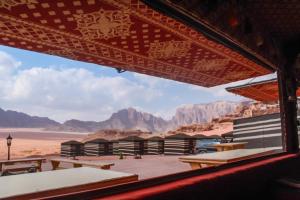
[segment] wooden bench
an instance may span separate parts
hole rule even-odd
[[[13,171],[23,171],[24,168],[25,170],[33,167],[34,166],[38,171],[42,171],[42,162],[44,162],[47,160],[44,158],[26,158],[22,159],[4,160],[0,161],[0,171],[6,170]],[[5,167],[5,168],[3,167],[4,165]]]
[[[213,146],[217,148],[217,151],[225,151],[239,149],[244,149],[246,144],[248,143],[246,142],[242,142],[236,143],[238,142],[235,142],[231,143],[226,143],[216,144]]]
[[[12,165],[6,166],[4,170],[2,171],[8,171],[12,172],[25,171],[32,169],[36,169],[34,170],[37,171],[39,167],[37,165],[31,164],[18,164],[16,165]]]
[[[261,148],[257,148],[259,149],[239,149],[228,151],[221,151],[212,153],[200,154],[182,157],[179,158],[180,161],[187,163],[189,163],[192,169],[197,169],[205,167],[222,165],[223,164],[235,162],[252,158],[254,158],[270,154],[274,152],[273,150],[269,149],[269,150]]]
[[[110,167],[114,165],[114,163],[110,163],[99,161],[90,161],[78,160],[74,160],[62,158],[54,158],[50,160],[52,161],[51,162],[53,170],[59,169],[60,168],[59,166],[61,162],[65,163],[69,163],[73,164],[74,169],[75,168],[85,166],[94,167],[102,169],[110,169]]]
[[[39,168],[37,165],[31,164],[18,164],[16,165],[10,165],[5,167],[5,170],[4,168],[1,174],[0,172],[0,176],[19,175],[17,174],[32,173],[37,172]]]

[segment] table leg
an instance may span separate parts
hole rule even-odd
[[[42,161],[40,160],[37,161],[39,173],[40,172],[42,171]]]
[[[210,167],[217,166],[219,165],[215,164],[211,164],[205,163],[207,164],[201,164],[202,168]]]
[[[105,165],[100,167],[101,169],[105,169],[109,170],[110,169],[110,165]]]
[[[190,163],[191,168],[194,169],[198,169],[202,168],[201,164],[199,163]]]
[[[59,166],[60,162],[59,161],[55,161],[51,160],[52,168],[52,170],[56,170]]]
[[[75,168],[82,167],[82,164],[74,163],[73,164],[74,169]]]

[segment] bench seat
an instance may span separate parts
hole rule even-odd
[[[26,171],[32,169],[34,169],[36,171],[38,168],[38,166],[34,164],[18,164],[14,165],[5,165],[3,171],[16,172],[22,171]]]

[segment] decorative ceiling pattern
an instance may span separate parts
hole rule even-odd
[[[266,102],[278,101],[279,99],[279,91],[277,79],[274,79],[270,80],[252,83],[234,87],[226,88],[227,91],[247,98],[259,101]],[[297,92],[297,96],[300,96],[300,91],[298,88]]]
[[[0,0],[0,44],[64,57],[71,59],[94,63],[102,65],[179,81],[209,87],[267,74],[272,72],[224,46],[206,38],[204,35],[185,25],[150,8],[138,0],[70,0],[66,1],[58,0]]]

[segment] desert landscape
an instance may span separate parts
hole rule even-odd
[[[5,111],[0,108],[0,159],[6,159],[7,155],[6,137],[10,134],[13,138],[11,149],[11,157],[15,158],[35,156],[47,156],[60,155],[60,143],[70,140],[75,140],[83,142],[99,138],[110,140],[114,140],[130,136],[138,136],[143,138],[147,138],[155,136],[160,136],[162,137],[179,133],[183,133],[192,136],[197,134],[201,134],[207,136],[218,136],[233,131],[233,119],[255,116],[270,113],[278,112],[278,105],[247,102],[230,102],[222,101],[205,104],[186,105],[178,108],[174,116],[171,120],[165,120],[148,113],[138,111],[132,108],[124,109],[112,114],[108,120],[100,122],[88,122],[76,120],[69,120],[62,124],[47,118],[33,117],[26,114],[13,111]]]
[[[41,129],[34,129],[26,128],[28,129],[14,128],[5,129],[1,128],[0,131],[0,159],[7,159],[7,151],[6,138],[10,133],[13,138],[11,149],[11,158],[17,158],[37,156],[55,156],[59,155],[60,151],[60,143],[71,140],[81,141],[83,142],[99,138],[103,138],[108,140],[119,139],[128,136],[137,136],[145,138],[156,136],[164,136],[176,133],[177,131],[164,134],[164,133],[153,133],[138,131],[129,131],[109,130],[105,130],[99,131],[95,133],[75,133],[57,132],[45,131]],[[202,134],[209,136],[214,135],[220,135],[224,133],[232,131],[232,123],[224,123],[226,124],[221,124],[219,128],[213,130],[197,132],[184,132],[189,135]]]

